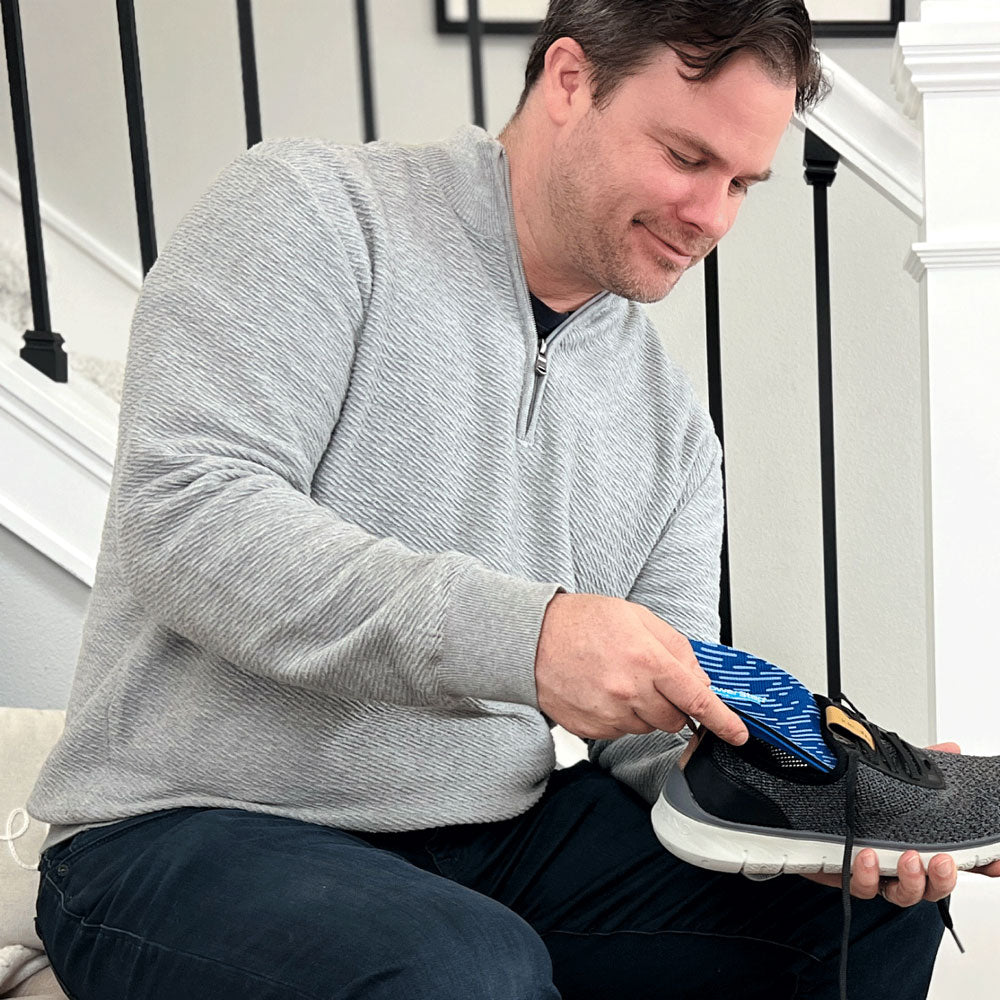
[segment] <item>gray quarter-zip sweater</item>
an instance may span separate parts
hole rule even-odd
[[[556,589],[620,596],[644,605],[689,636],[716,640],[722,505],[718,441],[684,374],[666,357],[660,339],[640,306],[606,292],[594,297],[551,334],[540,352],[516,238],[506,156],[499,142],[470,125],[447,141],[412,147],[384,141],[354,148],[306,138],[269,139],[234,159],[181,221],[146,278],[132,321],[113,482],[64,735],[50,756],[28,803],[31,814],[55,825],[50,842],[70,828],[183,805],[236,807],[352,829],[393,831],[512,817],[536,803],[556,762],[549,722],[538,709],[533,665],[544,612]],[[651,802],[683,740],[660,732],[591,743],[591,756]]]

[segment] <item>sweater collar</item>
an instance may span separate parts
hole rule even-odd
[[[445,195],[466,224],[474,230],[492,236],[506,235],[510,226],[509,214],[510,210],[506,200],[504,175],[508,168],[504,148],[499,141],[477,126],[465,124],[443,145],[448,162],[442,181]]]
[[[519,255],[518,241],[510,192],[509,160],[502,144],[480,127],[466,123],[444,145],[449,167],[441,175],[442,186],[455,210],[471,229],[488,236],[502,238],[516,258],[516,271],[523,285],[524,277]],[[628,300],[611,293],[601,293],[580,307],[579,311],[591,304],[597,308],[589,311],[592,316],[613,308],[623,313],[628,309]],[[527,316],[531,315],[526,286],[524,306]]]

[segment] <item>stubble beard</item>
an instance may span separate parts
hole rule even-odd
[[[619,296],[641,303],[651,303],[663,299],[674,287],[685,269],[669,259],[657,257],[655,262],[663,276],[656,280],[637,266],[638,250],[633,232],[643,215],[634,216],[623,226],[620,213],[616,218],[615,207],[624,202],[602,177],[602,158],[597,144],[585,129],[571,149],[563,149],[551,166],[548,188],[548,204],[552,223],[561,243],[561,250],[575,271],[599,287]],[[604,193],[600,204],[593,195],[598,192]]]

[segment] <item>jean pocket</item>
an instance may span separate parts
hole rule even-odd
[[[177,807],[141,814],[98,826],[79,832],[66,841],[55,845],[44,853],[42,860],[45,871],[55,864],[66,864],[82,852],[109,842],[138,827],[181,811],[188,807]]]

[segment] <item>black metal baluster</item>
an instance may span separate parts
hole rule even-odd
[[[841,685],[837,561],[835,473],[831,334],[830,281],[827,190],[835,179],[839,156],[837,152],[812,132],[806,131],[804,156],[805,180],[813,187],[814,205],[815,263],[822,496],[828,694],[833,699],[842,693]]]
[[[715,429],[724,453],[724,431],[721,356],[721,334],[719,292],[718,252],[716,247],[705,259],[705,299],[709,408]],[[732,645],[732,620],[728,538],[728,517],[724,515],[721,559],[719,612],[720,616],[720,641],[726,645]],[[723,461],[723,492],[724,512],[726,507],[725,466]]]
[[[250,0],[236,0],[246,129],[247,149],[260,142],[262,135],[257,70],[252,15]]]
[[[483,26],[480,17],[478,0],[467,0],[468,8],[468,30],[470,46],[472,90],[474,122],[481,128],[485,128],[485,109],[483,87],[482,51]]]
[[[377,135],[374,99],[373,76],[367,0],[356,0],[356,23],[359,54],[359,67],[362,95],[364,142],[373,141]]]
[[[147,274],[155,261],[157,253],[142,93],[139,57],[133,0],[117,0],[117,10],[133,177],[143,275]]]
[[[43,238],[40,217],[19,7],[18,0],[2,0],[2,19],[12,113],[32,311],[33,330],[24,331],[24,345],[18,354],[21,358],[54,381],[65,383],[68,379],[68,358],[63,348],[64,338],[50,329],[50,317],[44,258]]]

